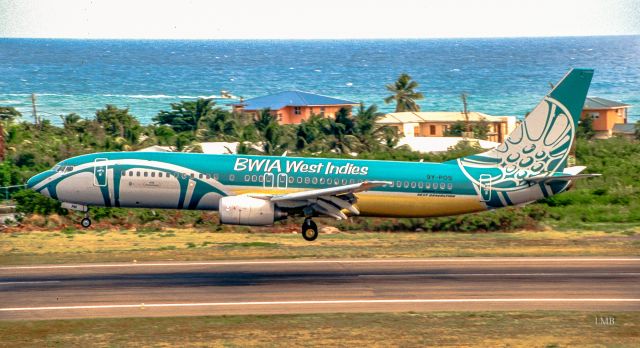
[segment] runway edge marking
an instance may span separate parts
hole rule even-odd
[[[554,299],[542,298],[524,298],[502,299],[398,299],[376,300],[328,300],[306,301],[268,301],[246,302],[214,302],[192,303],[148,303],[109,305],[89,305],[67,306],[32,307],[0,308],[1,312],[22,311],[68,310],[95,309],[157,308],[168,307],[203,307],[224,306],[291,305],[316,305],[339,304],[372,304],[379,303],[383,304],[404,303],[471,303],[494,302],[498,303],[503,302],[640,302],[640,298],[558,298]]]
[[[436,258],[432,259],[395,259],[385,260],[381,259],[363,260],[292,260],[238,261],[217,261],[195,262],[170,262],[128,263],[117,263],[58,265],[5,266],[0,267],[0,270],[43,269],[87,268],[103,268],[134,267],[156,267],[179,266],[217,266],[240,265],[260,265],[283,264],[311,264],[334,263],[358,264],[373,263],[427,263],[448,262],[452,263],[457,262],[503,262],[507,261],[512,262],[640,262],[640,258],[492,258],[447,258],[439,259]]]

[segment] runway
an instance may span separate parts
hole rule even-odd
[[[279,260],[138,263],[15,266],[0,267],[0,319],[37,319],[103,317],[300,313],[343,312],[522,310],[569,310],[610,311],[640,310],[640,258],[469,258],[431,259]]]

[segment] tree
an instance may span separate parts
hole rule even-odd
[[[335,118],[328,118],[324,129],[324,133],[329,136],[328,142],[328,147],[332,150],[338,153],[348,153],[352,152],[358,148],[358,140],[353,134],[355,124],[350,114],[349,108],[342,108],[335,114]]]
[[[96,120],[99,125],[103,127],[107,135],[123,138],[131,143],[137,142],[140,131],[140,125],[138,121],[134,116],[130,114],[128,108],[120,109],[112,105],[106,105],[106,108],[96,111]]]
[[[4,123],[6,125],[12,122],[16,119],[20,117],[21,117],[21,113],[18,111],[13,107],[6,107],[0,106],[0,121]]]
[[[200,121],[213,112],[214,101],[210,99],[199,99],[196,101],[183,101],[179,103],[171,103],[171,111],[161,111],[152,120],[158,124],[170,126],[176,133],[187,132],[195,133],[199,127]]]
[[[454,137],[461,137],[462,135],[466,130],[466,126],[465,122],[461,121],[456,121],[456,122],[446,129],[443,135],[445,136]]]
[[[384,114],[378,112],[377,106],[375,104],[365,108],[364,104],[361,102],[355,121],[354,134],[364,149],[370,152],[378,150],[383,142],[389,147],[394,147],[397,143],[397,133],[394,128],[377,124],[378,119],[382,117]]]
[[[593,128],[593,120],[591,117],[587,117],[583,119],[581,119],[578,123],[576,133],[576,137],[589,140],[593,138],[595,136],[595,132]]]
[[[326,137],[322,130],[326,127],[327,119],[319,115],[313,115],[308,119],[303,121],[295,127],[295,148],[297,151],[301,151],[305,150],[313,152],[321,151],[326,148],[324,141]]]
[[[229,112],[215,107],[207,116],[203,122],[206,127],[206,131],[207,137],[215,139],[230,140],[234,140],[238,138],[238,125],[232,114]]]
[[[262,144],[262,153],[269,155],[278,155],[283,153],[288,147],[286,140],[284,129],[279,124],[270,109],[265,109],[260,112],[259,117],[254,121],[254,125]]]
[[[384,102],[388,104],[395,101],[396,103],[396,112],[415,111],[420,111],[420,106],[415,102],[424,98],[424,95],[420,92],[414,91],[419,85],[415,80],[414,82],[408,74],[404,73],[399,76],[398,80],[395,83],[386,85],[387,90],[393,94],[385,98]]]

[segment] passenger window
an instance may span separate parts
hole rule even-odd
[[[390,187],[392,187],[392,189],[395,185],[395,183],[393,182],[391,182]]]
[[[409,183],[410,182],[406,181],[404,183],[404,188],[408,188],[409,187]]]
[[[196,176],[195,175],[194,173],[191,173],[190,176],[192,179]]]
[[[148,172],[144,171],[146,172],[143,172],[144,177],[148,177]]]
[[[355,182],[355,180],[354,179],[350,179],[349,183],[352,184],[356,183]]]
[[[155,172],[151,172],[151,177],[155,177]]]
[[[121,176],[126,176],[126,171],[122,171],[121,174]]]
[[[415,188],[416,186],[416,182],[412,181],[411,184],[411,188]]]
[[[290,176],[289,178],[288,176],[288,182],[290,183],[294,183],[295,178],[294,180],[294,178]]]
[[[447,186],[448,189],[451,190],[453,186],[452,183],[448,183]]]
[[[214,174],[213,176],[214,180],[218,180],[219,178],[218,174]]]
[[[427,182],[425,185],[425,188],[430,189],[431,185],[431,184]]]
[[[234,181],[235,180],[235,176],[232,174],[230,174],[229,177],[229,181]]]
[[[244,181],[248,182],[249,180],[250,182],[250,174],[249,176],[248,174],[244,176]]]
[[[258,182],[263,182],[264,180],[264,176],[260,175],[262,176],[258,176]]]
[[[320,184],[324,184],[325,182],[325,178],[323,177],[324,178],[320,178]]]
[[[205,174],[207,175],[205,176],[207,180],[211,178],[209,174]]]
[[[302,183],[302,177],[298,177],[297,179],[297,183]]]
[[[251,177],[251,181],[254,182],[258,181],[257,180],[257,175],[252,175]]]
[[[137,178],[138,177],[140,177],[140,173],[138,170],[136,173]]]
[[[158,177],[162,178],[163,176],[163,172],[159,172],[158,175]]]
[[[342,179],[342,184],[345,185],[347,184],[347,180],[346,179]]]
[[[433,185],[433,189],[438,189],[438,183],[434,182]]]
[[[313,185],[314,184],[317,184],[318,182],[318,180],[315,176],[312,180]]]
[[[310,178],[309,177],[305,177],[304,180],[305,184],[309,184],[310,182]]]
[[[440,183],[440,189],[445,189],[445,183]]]
[[[418,182],[418,188],[421,188],[419,189],[423,188],[424,185],[423,182]]]
[[[203,177],[203,174],[200,173],[198,177],[200,178],[198,179],[203,179],[204,175]]]
[[[397,181],[396,184],[397,187],[402,187],[402,182],[401,181]]]
[[[187,174],[186,173],[182,173],[181,177],[182,175],[182,179],[186,179],[187,178]]]

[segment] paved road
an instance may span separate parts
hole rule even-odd
[[[497,310],[552,309],[601,311],[640,310],[640,258],[460,258],[456,259],[344,260],[325,260],[229,261],[108,264],[54,265],[12,267],[0,267],[0,319],[29,318],[33,319],[97,317],[291,313],[462,310]]]

